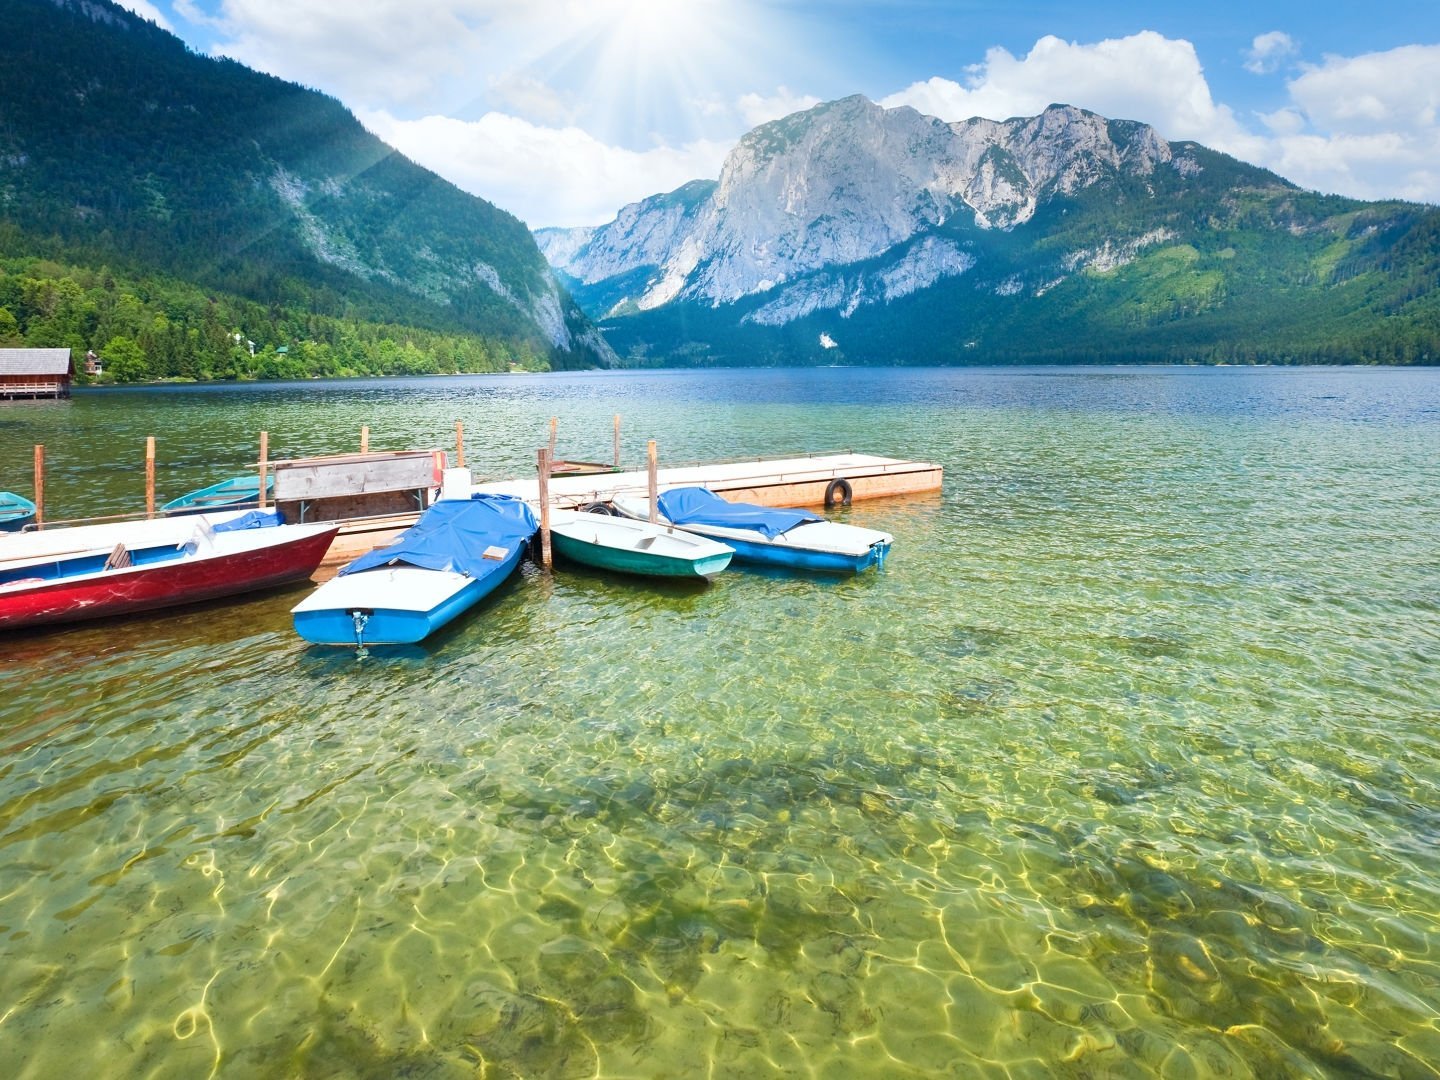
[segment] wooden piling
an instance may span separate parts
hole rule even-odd
[[[553,462],[556,448],[558,421],[557,417],[551,417],[549,421],[549,435],[548,448],[549,460]]]
[[[360,453],[364,454],[369,452],[369,425],[361,427]]]
[[[258,465],[258,508],[264,510],[267,506],[268,443],[268,431],[261,431],[260,436],[260,441]]]
[[[613,462],[614,466],[619,469],[621,460],[621,418],[620,414],[615,414],[614,419]]]
[[[463,422],[457,420],[455,424],[456,440],[456,468],[465,468],[464,444]]]
[[[148,436],[146,443],[145,480],[146,514],[148,518],[154,518],[155,502],[155,440],[154,436]]]
[[[44,514],[44,444],[36,444],[34,448],[34,459],[35,521],[37,528],[43,526]]]
[[[653,524],[658,523],[658,463],[656,441],[652,439],[648,441],[647,454],[649,521]]]
[[[537,451],[538,487],[538,500],[540,508],[541,564],[546,570],[550,569],[552,560],[550,529],[550,514],[549,483],[551,463],[550,450],[543,448]]]

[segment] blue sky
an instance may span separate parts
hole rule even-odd
[[[1271,169],[1307,187],[1367,198],[1401,197],[1440,203],[1440,3],[1397,2],[1350,5],[1226,0],[1171,6],[1135,2],[997,3],[990,0],[889,0],[344,0],[119,0],[178,34],[199,52],[224,55],[337,96],[381,137],[461,186],[515,213],[532,225],[601,224],[626,203],[700,177],[718,177],[727,150],[752,126],[819,102],[859,92],[889,107],[909,105],[945,120],[1032,115],[1053,101],[1077,105],[1111,117],[1143,120],[1171,140],[1192,139]]]

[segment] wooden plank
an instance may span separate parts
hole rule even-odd
[[[548,488],[550,476],[550,449],[542,448],[537,451],[537,493],[540,510],[540,522],[542,566],[548,570],[552,565],[550,525],[550,504]]]
[[[340,521],[396,514],[410,514],[418,517],[423,499],[423,488],[406,491],[375,492],[305,500],[276,500],[274,504],[286,521],[297,522]]]
[[[155,509],[155,440],[153,436],[148,436],[146,446],[145,469],[145,484],[146,514],[147,518],[153,518]]]
[[[347,456],[329,459],[304,459],[274,463],[275,481],[275,502],[334,498],[388,491],[404,491],[436,486],[434,452],[426,451],[401,454],[378,454]]]
[[[43,444],[37,444],[34,449],[34,455],[35,521],[37,528],[43,525],[44,519],[44,488],[45,456]]]
[[[259,509],[265,509],[267,505],[268,436],[268,431],[261,431],[260,436],[260,448],[258,470],[258,505]]]

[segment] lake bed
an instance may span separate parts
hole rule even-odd
[[[897,537],[884,570],[845,579],[729,570],[708,587],[657,585],[561,567],[523,573],[456,626],[418,648],[354,653],[304,646],[288,619],[303,590],[0,641],[0,1064],[3,1074],[565,1076],[1431,1076],[1440,1057],[1440,859],[1440,370],[1049,368],[618,373],[82,392],[69,402],[0,407],[0,487],[27,492],[31,445],[46,444],[48,517],[142,509],[144,436],[158,436],[164,498],[243,470],[267,429],[273,457],[353,451],[362,424],[376,449],[451,447],[458,419],[477,478],[526,475],[555,415],[565,456],[608,460],[613,414],[622,414],[629,465],[655,437],[663,464],[849,448],[945,465],[940,495],[859,503],[835,516]]]

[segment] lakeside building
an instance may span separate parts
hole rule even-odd
[[[67,348],[35,349],[18,348],[0,348],[0,399],[69,398],[74,370],[71,350]]]

